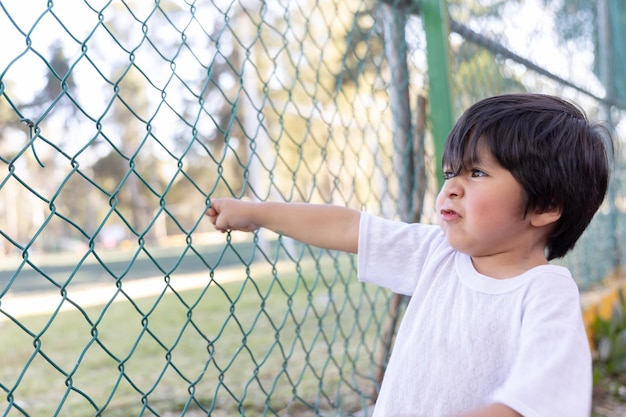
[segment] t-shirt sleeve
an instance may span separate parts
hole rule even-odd
[[[535,281],[524,299],[524,313],[522,320],[520,348],[510,373],[503,386],[493,394],[493,401],[507,405],[526,417],[589,417],[591,409],[592,383],[592,367],[590,351],[581,316],[579,296],[577,286],[569,276],[551,275]]]
[[[445,244],[445,237],[438,226],[415,223],[411,224],[384,219],[367,213],[362,213],[360,220],[358,250],[358,274],[359,280],[388,288],[397,294],[412,295],[427,258],[437,247]]]

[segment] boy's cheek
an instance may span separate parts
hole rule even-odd
[[[436,198],[435,203],[436,214],[439,215],[439,212],[441,208],[443,205],[444,199],[442,191],[441,193],[440,191]]]

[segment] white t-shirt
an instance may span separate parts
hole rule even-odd
[[[525,417],[589,417],[591,408],[592,376],[591,355],[582,320],[578,289],[568,270],[562,266],[545,265],[534,268],[514,278],[498,280],[482,275],[475,270],[470,257],[452,249],[438,226],[395,222],[361,213],[358,254],[358,273],[360,281],[373,283],[411,297],[399,329],[374,412],[374,417],[448,417],[496,402],[507,405]]]

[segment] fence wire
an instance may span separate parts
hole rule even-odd
[[[449,36],[452,109],[430,108],[426,40],[419,2],[304,0],[280,2],[216,0],[204,2],[158,1],[71,1],[28,4],[15,0],[1,0],[0,5],[0,164],[5,168],[0,177],[0,381],[3,416],[353,415],[374,403],[402,301],[383,290],[357,283],[353,256],[315,249],[263,231],[248,235],[215,233],[202,216],[212,197],[230,196],[258,200],[306,201],[339,204],[406,221],[432,221],[436,163],[428,113],[451,112],[455,117],[472,102],[495,93],[528,91],[558,94],[578,101],[593,118],[610,119],[619,133],[623,119],[622,95],[608,96],[596,69],[598,51],[592,42],[574,42],[551,31],[563,11],[542,1],[476,2],[448,1]],[[623,252],[623,157],[618,153],[610,198],[574,252],[565,259],[584,290],[618,272]]]

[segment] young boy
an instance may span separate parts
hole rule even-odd
[[[373,415],[377,417],[479,417],[590,417],[592,387],[591,357],[583,325],[577,287],[567,268],[548,264],[551,259],[562,257],[572,248],[603,201],[607,189],[609,172],[608,152],[598,127],[590,124],[578,107],[556,97],[532,94],[494,96],[475,104],[462,115],[449,135],[443,155],[444,184],[435,202],[440,226],[402,223],[383,219],[344,207],[298,203],[256,203],[227,199],[214,199],[206,214],[218,230],[254,231],[261,226],[311,245],[358,254],[358,276],[361,281],[374,283],[411,297],[398,334]]]

